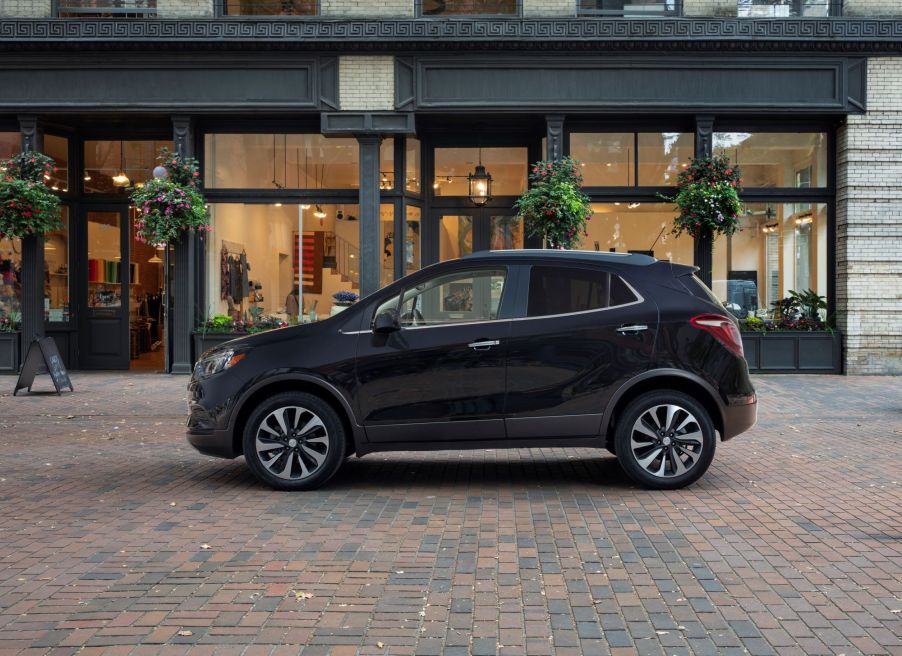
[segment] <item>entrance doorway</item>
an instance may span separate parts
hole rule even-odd
[[[433,222],[434,231],[438,236],[438,261],[444,261],[465,256],[477,251],[520,249],[524,248],[525,239],[523,222],[521,218],[516,217],[510,209],[498,208],[471,208],[442,209],[434,211]]]
[[[134,213],[126,208],[119,207],[90,207],[83,210],[84,239],[83,252],[87,265],[82,275],[79,314],[81,318],[79,366],[86,369],[125,369],[161,372],[166,370],[165,350],[166,330],[164,315],[165,283],[164,249],[135,240]]]

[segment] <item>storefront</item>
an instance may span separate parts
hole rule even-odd
[[[674,262],[699,265],[715,292],[737,316],[761,315],[792,290],[813,290],[827,299],[826,315],[835,312],[836,135],[846,116],[865,106],[861,58],[788,56],[777,60],[761,55],[723,57],[718,68],[708,67],[703,55],[671,57],[583,54],[577,56],[410,54],[372,57],[380,67],[387,59],[394,80],[386,91],[389,106],[363,110],[350,101],[341,55],[200,53],[190,58],[160,53],[152,68],[139,65],[140,55],[123,51],[115,66],[122,86],[110,91],[103,80],[109,69],[89,61],[87,49],[70,62],[64,99],[39,85],[61,74],[59,55],[49,54],[39,74],[20,61],[0,76],[0,82],[25,84],[32,96],[15,114],[9,97],[0,104],[0,157],[16,152],[29,140],[56,159],[59,171],[50,183],[63,199],[65,227],[43,242],[43,312],[38,322],[22,294],[28,259],[21,243],[0,241],[0,317],[22,317],[25,336],[39,327],[55,338],[70,368],[188,372],[195,355],[191,336],[216,321],[309,321],[341,311],[335,293],[366,294],[420,267],[486,249],[541,247],[541,240],[529,235],[511,207],[526,187],[532,162],[569,155],[580,161],[594,213],[580,249],[648,253]],[[134,241],[127,188],[149,178],[156,153],[164,146],[198,157],[212,220],[211,232],[161,250]],[[670,234],[675,208],[665,200],[690,157],[724,151],[744,172],[742,232],[706,244]],[[477,205],[469,196],[468,177],[481,165],[491,177],[490,200]],[[185,85],[162,82],[176,69]]]

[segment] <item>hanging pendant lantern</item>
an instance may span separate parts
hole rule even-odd
[[[468,175],[469,193],[470,200],[478,207],[485,206],[487,202],[492,199],[491,186],[492,188],[492,178],[480,161],[476,168],[474,173]]]
[[[115,187],[120,188],[129,186],[131,183],[126,173],[126,168],[124,150],[124,142],[120,140],[120,166],[116,175],[112,176],[112,182]]]

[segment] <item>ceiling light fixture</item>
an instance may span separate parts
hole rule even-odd
[[[484,207],[492,198],[491,188],[492,186],[492,177],[486,170],[481,161],[481,145],[479,148],[479,162],[476,167],[474,172],[468,176],[469,196],[470,200],[478,207]]]
[[[130,186],[130,180],[127,175],[125,169],[126,167],[124,151],[124,141],[120,141],[120,166],[117,174],[112,177],[113,186],[120,188]]]

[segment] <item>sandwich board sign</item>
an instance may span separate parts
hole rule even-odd
[[[60,355],[55,341],[50,336],[38,339],[34,339],[31,343],[17,381],[13,395],[15,396],[20,389],[26,389],[30,392],[36,375],[49,374],[54,384],[57,394],[60,395],[63,388],[68,387],[70,391],[74,391],[68,373]]]

